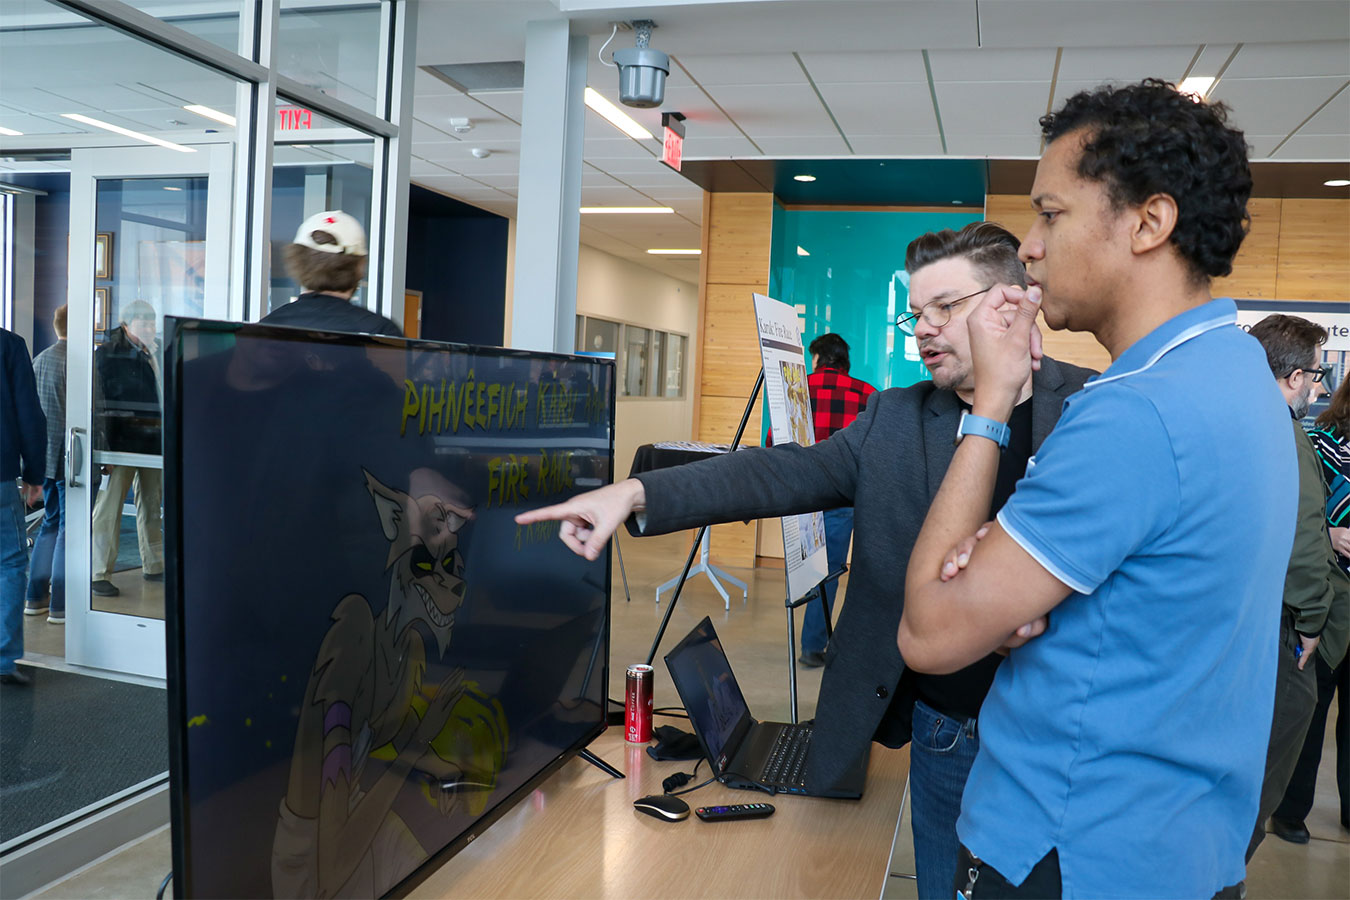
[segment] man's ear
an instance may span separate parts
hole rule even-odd
[[[1160,193],[1151,196],[1135,208],[1135,217],[1131,224],[1131,251],[1137,255],[1146,253],[1166,245],[1175,229],[1179,215],[1179,209],[1175,200],[1170,194]]]

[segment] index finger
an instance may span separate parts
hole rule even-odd
[[[517,514],[514,518],[515,524],[530,524],[542,521],[560,521],[571,517],[574,513],[570,503],[563,503],[550,506],[542,507]]]

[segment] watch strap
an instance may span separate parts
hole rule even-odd
[[[1002,451],[1009,446],[1011,430],[1007,424],[986,417],[975,415],[967,411],[963,411],[957,430],[957,444],[966,435],[973,435],[987,438],[995,442]]]

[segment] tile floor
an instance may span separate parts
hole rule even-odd
[[[729,570],[750,584],[750,600],[743,605],[738,592],[733,594],[729,612],[704,576],[696,576],[686,588],[674,612],[658,658],[706,614],[712,617],[752,710],[761,718],[787,720],[790,708],[787,676],[786,615],[782,606],[783,576],[779,568]],[[1259,849],[1248,872],[1249,898],[1347,898],[1350,894],[1350,833],[1339,827],[1331,759],[1335,752],[1330,742],[1322,766],[1316,806],[1307,823],[1315,839],[1308,845],[1292,845],[1271,836]],[[625,537],[622,544],[632,601],[625,602],[619,570],[615,565],[612,618],[611,697],[622,696],[624,666],[644,660],[668,600],[658,607],[653,600],[655,587],[679,571],[689,544],[689,534],[637,540]],[[170,866],[170,836],[167,826],[124,847],[33,896],[47,900],[74,898],[151,898]],[[915,882],[901,876],[914,870],[907,813],[900,822],[884,898],[916,897]],[[820,680],[820,670],[798,669],[801,718],[812,717]],[[657,663],[656,700],[658,705],[677,703],[663,665]],[[58,629],[39,617],[30,618],[25,632],[53,644],[53,635],[39,634],[40,629]]]

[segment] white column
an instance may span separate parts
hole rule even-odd
[[[569,34],[568,21],[535,21],[527,24],[524,92],[510,341],[512,347],[540,351],[574,351],[577,267],[584,124],[584,98],[588,37]]]

